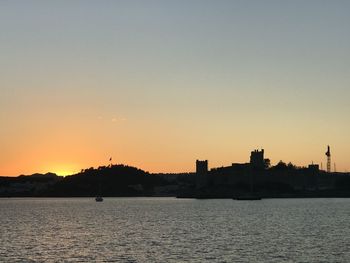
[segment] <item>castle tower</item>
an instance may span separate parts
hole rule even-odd
[[[252,151],[250,157],[250,164],[252,168],[257,169],[263,169],[264,167],[264,149],[260,150],[262,151],[256,150]]]
[[[208,160],[200,161],[201,160],[196,160],[196,186],[198,189],[206,186],[208,171]]]

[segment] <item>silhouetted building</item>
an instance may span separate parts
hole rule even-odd
[[[196,161],[196,174],[199,175],[206,175],[208,172],[208,160],[203,161],[197,160]]]
[[[250,164],[252,168],[259,169],[263,169],[265,165],[264,160],[264,149],[260,150],[262,151],[256,150],[252,151],[250,157]]]
[[[200,161],[201,160],[196,160],[196,187],[198,188],[202,188],[206,186],[208,173],[208,160]]]
[[[319,171],[319,165],[317,164],[309,164],[308,167],[309,170],[315,171]]]

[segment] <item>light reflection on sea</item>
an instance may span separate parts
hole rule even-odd
[[[93,198],[10,199],[2,198],[0,202],[0,262],[176,262],[350,262],[350,199],[269,199],[258,201],[213,200],[203,200],[164,198],[107,198],[101,203],[96,203]]]

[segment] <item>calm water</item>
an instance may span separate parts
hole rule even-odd
[[[260,201],[211,200],[200,200],[165,198],[107,198],[101,203],[96,203],[94,199],[82,198],[70,199],[0,199],[0,262],[150,262],[350,262],[350,199],[268,199]]]

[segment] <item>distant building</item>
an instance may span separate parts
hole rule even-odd
[[[309,170],[314,171],[319,171],[319,165],[317,164],[309,164],[308,167]]]
[[[208,160],[200,161],[201,160],[196,160],[196,174],[199,175],[206,175],[208,172]]]
[[[252,168],[259,169],[263,169],[265,165],[264,160],[264,149],[260,150],[262,151],[256,150],[252,151],[250,157],[250,164]]]
[[[207,183],[208,169],[208,160],[200,161],[201,160],[196,160],[196,186],[198,189],[201,188],[205,187]]]

